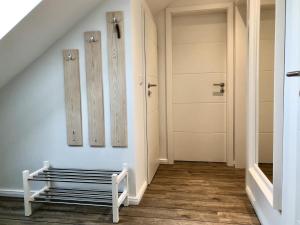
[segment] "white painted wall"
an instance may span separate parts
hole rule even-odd
[[[244,169],[246,160],[246,116],[245,112],[246,110],[246,72],[243,68],[247,63],[246,54],[247,56],[247,49],[245,48],[247,41],[246,16],[246,12],[239,10],[239,16],[235,17],[235,23],[238,24],[235,29],[235,37],[238,38],[235,48],[235,53],[240,53],[235,56],[235,96],[235,144],[236,166]],[[160,85],[159,89],[160,113],[160,149],[161,151],[160,156],[162,162],[167,162],[168,157],[167,152],[167,148],[166,135],[167,131],[166,116],[166,74],[165,61],[166,57],[165,28],[165,11],[161,10],[155,17],[158,29],[159,67],[159,79]],[[176,0],[167,6],[170,7],[180,7],[207,4],[212,4],[211,0]],[[231,0],[217,0],[212,2],[214,3],[234,2]]]
[[[0,133],[0,169],[0,192],[4,190],[22,189],[21,171],[25,169],[34,170],[40,168],[43,160],[49,160],[52,165],[58,167],[99,168],[115,169],[121,168],[123,162],[128,162],[130,170],[130,194],[133,198],[138,194],[146,179],[144,163],[145,155],[145,141],[144,134],[143,87],[139,85],[142,74],[140,58],[140,14],[139,2],[131,0],[105,0],[87,17],[79,23],[63,37],[53,45],[33,63],[0,90],[0,122],[1,126]],[[109,98],[107,46],[106,31],[106,11],[124,10],[126,63],[128,126],[128,148],[112,148],[110,141],[110,107]],[[92,30],[100,30],[102,35],[103,73],[106,139],[106,148],[90,148],[88,142],[88,121],[86,87],[84,47],[83,32]],[[84,146],[76,148],[67,146],[65,109],[64,98],[64,81],[62,51],[66,48],[78,48],[80,52],[80,69],[81,79],[83,134]]]

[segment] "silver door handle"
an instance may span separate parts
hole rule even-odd
[[[225,88],[224,90],[225,84],[226,83],[222,82],[220,83],[214,83],[213,86],[219,86],[220,87],[220,91],[219,94],[224,94],[225,92]]]
[[[221,83],[214,83],[213,86],[216,86],[225,87],[225,83],[223,82]]]
[[[148,88],[155,87],[159,86],[157,84],[153,84],[149,83],[148,86]]]
[[[293,77],[300,76],[300,71],[292,71],[287,73],[287,77]]]

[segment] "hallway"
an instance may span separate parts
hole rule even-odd
[[[178,162],[173,165],[160,165],[157,173],[147,190],[140,205],[138,206],[131,206],[120,210],[120,224],[133,225],[234,225],[260,224],[248,199],[245,192],[244,170],[233,169],[228,167],[222,163],[204,163]],[[24,217],[23,204],[23,199],[16,199],[0,198],[0,225],[10,225],[31,224],[42,225],[49,224],[53,225],[64,224],[89,225],[94,225],[98,224],[105,225],[111,224],[111,214],[110,210],[92,207],[78,206],[46,205],[39,206],[35,205],[38,209],[32,216],[28,218]]]

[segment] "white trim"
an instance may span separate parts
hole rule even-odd
[[[166,9],[166,93],[167,115],[167,154],[169,161],[170,165],[174,163],[173,139],[172,131],[173,133],[173,110],[172,103],[171,99],[172,99],[173,88],[172,81],[172,72],[173,74],[172,67],[173,63],[172,56],[172,13],[171,15],[170,9]]]
[[[265,175],[257,165],[257,155],[258,147],[257,130],[258,122],[257,117],[258,113],[257,102],[257,81],[259,74],[259,38],[260,16],[260,0],[250,2],[249,32],[249,64],[248,101],[248,142],[247,146],[248,150],[248,172],[255,182],[257,186],[262,192],[265,197],[268,201],[273,208],[273,186]]]
[[[252,177],[255,181],[258,186],[263,193],[266,198],[272,207],[273,205],[273,185],[257,165],[254,165],[253,167],[249,169],[249,172]]]
[[[169,164],[169,160],[167,159],[162,158],[160,159],[159,160],[160,164]]]
[[[283,172],[283,140],[284,132],[283,134],[284,126],[284,96],[285,62],[285,33],[286,35],[285,26],[285,1],[277,1],[275,9],[276,10],[275,27],[275,44],[274,81],[274,106],[273,139],[273,208],[280,210],[282,209],[282,194]]]
[[[233,3],[221,3],[217,4],[209,4],[184,7],[167,8],[166,11],[166,72],[167,114],[167,144],[168,160],[170,164],[174,163],[173,133],[173,116],[172,93],[173,93],[172,76],[172,15],[179,13],[183,13],[201,11],[216,11],[225,10],[227,13],[227,81],[227,136],[226,159],[228,165],[233,167],[234,163],[234,26],[233,22],[234,16],[234,7]]]
[[[250,186],[246,186],[246,192],[248,196],[248,197],[252,204],[256,202],[255,196],[254,195],[249,187]]]
[[[227,115],[227,148],[226,157],[227,165],[230,166],[234,166],[234,159],[235,161],[234,152],[234,94],[235,90],[234,85],[234,5],[230,3],[227,7]]]
[[[21,189],[0,189],[0,196],[3,197],[10,197],[23,198],[24,196],[24,191]],[[37,191],[37,190],[35,191],[30,192],[33,194]]]
[[[147,185],[147,181],[144,181],[143,185],[141,187],[136,196],[129,196],[129,204],[132,205],[139,205],[147,188],[148,184]]]
[[[148,164],[148,149],[147,130],[147,104],[146,85],[147,80],[146,75],[146,65],[145,46],[145,17],[146,11],[148,8],[146,3],[144,2],[141,7],[141,17],[142,21],[141,24],[141,28],[142,32],[141,39],[142,47],[141,45],[142,51],[142,61],[141,59],[142,65],[142,79],[141,86],[143,86],[144,91],[143,100],[144,106],[143,104],[144,118],[144,140],[145,158],[144,156],[145,164],[145,176],[148,183],[149,178],[148,175],[149,162]]]
[[[259,220],[262,225],[271,225],[268,221],[264,214],[262,213],[264,212],[259,205],[256,200],[252,191],[251,192],[251,188],[248,186],[246,186],[246,192],[254,209]]]
[[[273,153],[274,157],[273,164],[273,185],[258,166],[257,164],[258,160],[258,134],[257,130],[258,124],[258,104],[257,81],[259,78],[259,68],[260,22],[260,12],[261,0],[257,0],[255,1],[250,1],[249,34],[249,68],[248,97],[248,142],[247,146],[248,150],[248,158],[247,167],[250,175],[254,180],[259,189],[261,190],[271,207],[278,210],[281,210],[282,192],[282,181],[283,135],[283,105],[284,72],[284,44],[285,34],[284,5],[276,5],[276,40],[275,50],[276,50],[274,67],[275,74],[274,79],[275,83],[274,92],[274,116]]]

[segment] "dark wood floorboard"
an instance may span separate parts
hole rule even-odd
[[[120,224],[127,225],[258,225],[260,224],[248,199],[245,192],[244,170],[235,169],[228,167],[224,164],[220,163],[207,163],[177,162],[173,165],[161,165],[152,183],[148,188],[140,205],[136,206],[125,207],[120,210]],[[0,198],[0,225],[76,225],[106,225],[111,224],[112,217],[110,209],[102,208],[79,206],[51,205],[34,205],[35,210],[31,217],[24,217],[23,204],[22,199],[10,198]]]
[[[273,163],[259,163],[259,165],[258,163],[259,167],[271,182],[272,184],[273,182]]]

